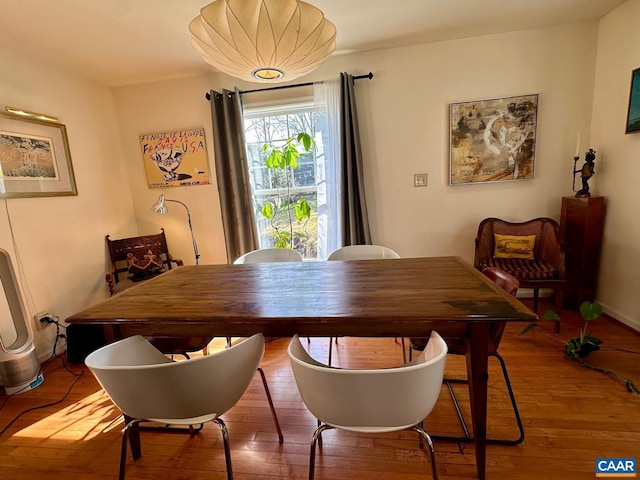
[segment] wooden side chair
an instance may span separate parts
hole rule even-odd
[[[183,264],[182,260],[173,258],[169,251],[164,230],[162,228],[160,233],[112,240],[108,234],[105,238],[111,262],[109,270],[106,275],[106,280],[111,296],[133,286],[138,282],[147,280]],[[203,351],[208,354],[207,347],[214,337],[155,337],[146,337],[157,349],[166,354],[178,354],[189,358],[188,352]]]
[[[165,235],[164,229],[158,234],[146,235],[112,240],[109,234],[105,236],[111,262],[110,269],[106,276],[106,281],[111,295],[112,295],[132,286],[137,282],[151,278],[175,266],[183,266],[182,260],[173,258],[169,252]]]
[[[475,243],[474,266],[481,271],[487,267],[495,267],[512,275],[519,281],[520,287],[533,289],[533,309],[537,314],[539,292],[540,288],[549,288],[554,290],[556,309],[561,310],[565,276],[564,252],[560,240],[558,222],[549,218],[539,218],[519,223],[508,222],[497,218],[485,218],[479,225]],[[559,332],[560,324],[556,321],[555,330]]]

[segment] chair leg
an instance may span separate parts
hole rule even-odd
[[[279,441],[281,443],[283,443],[283,435],[281,431],[280,425],[277,417],[272,399],[268,386],[265,375],[262,368],[258,367],[257,369],[260,374],[265,391],[270,408],[276,429],[278,433]]]
[[[335,428],[325,424],[320,424],[315,431],[311,441],[310,450],[309,476],[309,480],[314,480],[315,466],[315,456],[316,446],[317,442],[321,435],[323,431]]]
[[[554,289],[555,303],[556,311],[559,313],[561,310],[563,305],[564,289],[562,285],[561,287]],[[560,328],[561,324],[559,320],[555,320],[555,333],[558,334],[560,333]]]
[[[469,383],[466,381],[463,382],[450,379],[445,379],[444,382],[447,387],[453,402],[459,420],[464,433],[466,439],[472,439],[471,435],[458,402],[454,391],[451,383]]]
[[[127,451],[127,444],[129,441],[129,435],[132,430],[136,428],[141,421],[145,419],[133,419],[130,417],[124,416],[125,422],[126,424],[122,434],[121,449],[119,472],[119,480],[124,480],[125,478],[126,457]],[[134,459],[140,458],[141,454],[139,442],[137,446],[132,445],[132,454]]]
[[[533,312],[537,314],[538,308],[538,304],[539,290],[538,288],[534,288],[533,291]]]
[[[405,341],[404,336],[400,338],[401,342],[403,359],[403,363],[407,363],[407,359]],[[396,344],[400,342],[398,342],[398,337],[396,337],[395,336],[394,341]]]
[[[227,475],[227,480],[233,480],[233,476],[232,469],[230,449],[228,433],[225,423],[220,418],[216,418],[213,422],[217,423],[220,427],[223,438],[223,443],[224,447]]]
[[[329,338],[329,342],[328,361],[328,366],[331,366],[332,360],[332,347],[333,343],[332,341],[332,337]]]
[[[496,357],[500,363],[506,385],[519,431],[519,437],[515,440],[496,440],[492,442],[509,445],[516,445],[522,442],[525,437],[525,433],[515,397],[507,370],[505,361],[498,352],[494,352],[492,355]]]
[[[496,352],[490,354],[497,358],[500,363],[506,386],[511,403],[518,429],[519,437],[513,440],[503,439],[495,439],[487,438],[487,444],[514,445],[520,444],[524,440],[525,436],[524,429],[513,390],[511,384],[504,359]],[[460,442],[472,442],[473,438],[468,428],[453,389],[450,383],[468,383],[468,380],[452,379],[445,379],[444,382],[447,386],[453,402],[460,422],[465,435],[461,437],[432,435],[432,438],[440,440],[450,440]]]
[[[119,470],[119,480],[124,480],[125,478],[126,457],[127,451],[128,433],[128,429],[126,426],[122,436],[121,450]]]
[[[429,446],[432,470],[433,479],[436,480],[438,479],[437,468],[436,470],[435,452],[433,443],[431,437],[424,431],[422,427],[422,423],[418,426],[412,427],[412,430],[415,430],[420,435],[420,439],[426,439],[427,443]]]

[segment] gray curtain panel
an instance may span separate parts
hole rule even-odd
[[[215,166],[226,246],[227,260],[230,264],[242,254],[259,248],[258,238],[247,166],[241,97],[239,90],[236,88],[235,92],[224,90],[220,93],[211,90],[210,95],[214,142]]]
[[[364,189],[363,162],[358,123],[354,85],[354,77],[346,73],[341,73],[341,116],[340,137],[341,159],[341,175],[342,219],[343,223],[342,230],[342,243],[346,246],[350,245],[371,244],[371,237]]]

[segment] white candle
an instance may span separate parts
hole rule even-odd
[[[576,148],[574,157],[579,157],[580,155],[580,148],[581,134],[582,133],[578,132]]]

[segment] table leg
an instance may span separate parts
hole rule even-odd
[[[473,433],[478,479],[485,480],[486,476],[487,398],[488,364],[488,338],[489,333],[488,322],[479,322],[471,322],[469,335],[467,339],[467,351],[466,355],[472,418]]]
[[[106,342],[108,344],[120,339],[120,334],[119,329],[117,326],[113,325],[104,325],[103,328]]]

